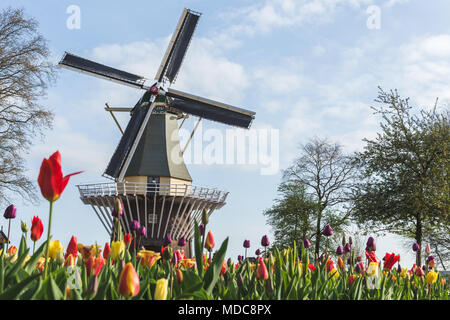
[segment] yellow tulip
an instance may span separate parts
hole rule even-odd
[[[433,270],[432,270],[428,272],[426,276],[426,280],[428,284],[431,284],[436,282],[438,277],[438,272],[436,272]]]
[[[140,259],[141,257],[141,265],[145,267],[151,268],[155,263],[156,261],[160,259],[160,254],[150,250],[142,250],[137,253],[137,255]]]
[[[122,258],[125,248],[125,243],[122,241],[113,241],[111,244],[111,259],[116,261]]]
[[[378,274],[378,263],[374,262],[370,262],[369,265],[368,269],[367,270],[367,275],[370,276],[377,276]]]
[[[168,280],[164,278],[160,278],[162,279],[157,280],[156,285],[154,296],[154,299],[157,300],[165,300],[167,299],[168,289]]]
[[[58,256],[59,252],[63,252],[64,250],[64,246],[63,248],[59,240],[52,241],[51,239],[49,246],[49,257],[52,259],[56,259]]]
[[[339,278],[339,273],[337,269],[335,268],[333,268],[330,272],[329,270],[328,277],[331,277],[335,279]]]
[[[402,278],[406,278],[408,276],[408,272],[407,268],[402,268],[400,274],[400,275]]]

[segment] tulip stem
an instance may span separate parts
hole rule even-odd
[[[52,212],[53,210],[53,201],[50,201],[49,220],[48,227],[48,231],[46,247],[45,261],[44,268],[44,279],[46,278],[47,274],[47,268],[49,252],[49,245],[51,233]]]
[[[35,252],[35,243],[37,242],[33,241],[33,256]]]
[[[8,230],[8,234],[7,238],[8,238],[6,251],[8,251],[9,247],[10,239],[10,228],[11,220],[9,217],[8,221],[9,219]]]

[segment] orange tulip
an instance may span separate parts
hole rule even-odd
[[[123,269],[120,276],[119,285],[118,289],[119,293],[125,296],[130,297],[136,296],[140,290],[140,283],[138,275],[132,263],[128,262]]]
[[[62,173],[61,162],[61,156],[58,150],[48,159],[44,159],[41,166],[38,178],[38,183],[42,194],[44,198],[51,202],[56,201],[60,197],[66,186],[71,176],[77,174],[81,173],[83,171],[76,172],[65,176],[64,177]]]
[[[205,247],[208,251],[212,251],[215,245],[215,243],[213,235],[211,231],[209,231],[207,235],[205,243]]]
[[[222,274],[222,275],[226,273],[227,269],[227,265],[226,260],[223,260],[222,266],[221,269],[220,274]]]
[[[268,271],[266,267],[262,257],[259,257],[259,261],[258,265],[257,274],[256,274],[258,279],[261,280],[265,279],[264,280],[268,279],[269,275],[268,276]]]

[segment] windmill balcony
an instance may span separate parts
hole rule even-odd
[[[192,239],[195,223],[200,221],[203,210],[209,215],[223,206],[229,193],[212,188],[196,186],[189,184],[174,184],[123,182],[116,183],[106,183],[78,185],[81,200],[87,205],[91,206],[109,235],[114,239],[115,229],[112,213],[115,198],[120,197],[124,207],[124,215],[119,219],[125,233],[131,232],[130,227],[130,221],[135,220],[146,227],[148,237],[142,238],[142,246],[154,250],[160,246],[166,234],[170,234],[173,239],[179,239],[184,236],[189,243]]]

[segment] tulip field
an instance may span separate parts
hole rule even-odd
[[[40,218],[36,216],[32,219],[30,229],[23,221],[21,242],[17,244],[3,243],[0,255],[0,299],[41,300],[207,300],[447,300],[449,296],[448,282],[436,269],[434,259],[428,246],[423,251],[428,257],[424,266],[401,267],[399,263],[400,256],[393,253],[386,253],[381,260],[377,257],[375,240],[372,236],[368,239],[364,257],[357,256],[353,249],[351,237],[333,252],[326,252],[315,258],[308,238],[299,244],[294,243],[288,248],[279,250],[275,247],[269,249],[270,241],[265,234],[261,240],[261,246],[265,248],[256,252],[257,257],[252,259],[245,257],[251,242],[244,241],[245,256],[239,256],[237,262],[226,258],[228,238],[217,247],[212,232],[207,230],[208,220],[205,216],[194,229],[194,258],[186,258],[182,249],[185,245],[184,238],[175,244],[167,234],[165,244],[159,252],[137,249],[136,240],[140,234],[145,235],[145,229],[134,223],[133,234],[123,234],[118,222],[123,210],[120,200],[116,200],[113,214],[118,231],[113,239],[102,246],[96,244],[88,245],[78,243],[76,236],[72,236],[66,249],[60,241],[51,239],[51,225],[52,205],[60,196],[68,182],[70,175],[62,177],[60,153],[56,153],[48,159],[44,159],[38,181],[43,195],[50,203],[49,222],[46,239],[36,248],[36,242],[40,240],[45,230]],[[6,208],[4,217],[10,221],[16,217],[16,208],[11,205]],[[332,226],[326,225],[323,234],[326,238],[332,234]],[[423,250],[414,243],[413,250]]]

